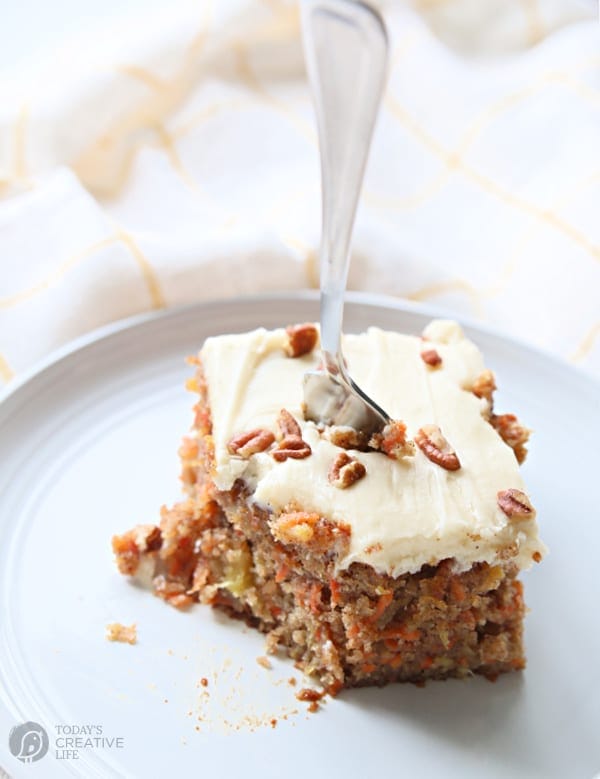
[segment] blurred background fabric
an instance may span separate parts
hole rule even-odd
[[[65,342],[98,326],[140,312],[214,298],[317,287],[320,191],[317,138],[303,63],[298,4],[284,0],[199,0],[195,2],[120,3],[128,11],[93,17],[94,2],[57,48],[44,47],[44,15],[59,4],[40,5],[40,19],[24,5],[4,12],[2,36],[23,35],[22,24],[30,24],[39,55],[2,60],[0,74],[0,386]],[[459,318],[467,315],[600,374],[600,33],[597,4],[583,0],[391,0],[380,4],[389,28],[392,49],[389,80],[376,131],[356,225],[349,287],[435,304]]]

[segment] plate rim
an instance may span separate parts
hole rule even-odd
[[[48,369],[87,347],[123,332],[141,327],[147,323],[170,319],[195,310],[208,310],[226,305],[247,304],[269,304],[287,300],[317,302],[320,294],[316,289],[284,292],[255,294],[213,299],[174,306],[159,310],[147,311],[122,318],[93,329],[57,347],[25,369],[0,390],[0,408],[23,388]],[[464,316],[443,307],[418,302],[383,294],[358,291],[346,291],[345,303],[362,304],[418,314],[431,318],[453,319],[470,331],[501,340],[508,345],[550,363],[557,369],[571,374],[600,392],[600,379],[587,370],[546,349],[509,334],[504,333],[498,328],[468,316]]]

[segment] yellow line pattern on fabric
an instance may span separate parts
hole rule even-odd
[[[0,299],[0,309],[9,309],[43,292],[60,281],[66,273],[82,262],[91,257],[99,251],[117,242],[116,236],[111,236],[95,243],[91,245],[69,258],[58,266],[54,271],[41,281],[18,293]]]
[[[190,43],[185,54],[186,60],[194,60],[198,54],[202,52],[204,48],[213,22],[214,14],[214,0],[204,0],[201,6],[201,12],[202,18],[199,26],[199,30]]]
[[[596,341],[600,336],[600,320],[591,327],[575,350],[569,358],[573,363],[581,362],[592,350]]]
[[[13,137],[13,171],[16,178],[23,180],[28,180],[29,176],[26,151],[27,144],[26,143],[27,130],[29,121],[29,109],[27,105],[23,105],[20,110],[14,126]]]
[[[482,311],[482,301],[497,296],[505,290],[512,276],[519,265],[519,261],[527,248],[531,243],[538,232],[540,226],[538,222],[523,232],[516,246],[506,260],[502,263],[502,269],[495,281],[480,288],[476,288],[464,279],[458,278],[439,284],[428,285],[418,289],[406,296],[414,301],[422,301],[443,294],[455,292],[463,292],[468,296],[475,310]],[[587,189],[597,184],[600,180],[600,171],[596,171],[579,182],[565,195],[552,204],[552,208],[561,208],[572,202]]]
[[[310,144],[316,145],[317,141],[315,132],[311,124],[298,115],[283,101],[269,94],[256,77],[250,66],[248,59],[248,51],[245,42],[239,41],[233,47],[236,59],[236,71],[241,83],[258,98],[288,120]]]
[[[540,10],[538,0],[519,0],[524,13],[527,27],[527,42],[528,46],[533,46],[540,42],[545,36],[545,29]]]
[[[528,214],[561,232],[587,251],[596,259],[600,259],[600,246],[595,244],[576,228],[554,212],[531,203],[505,189],[464,162],[456,152],[447,150],[423,128],[410,115],[393,97],[389,96],[386,103],[392,113],[404,127],[426,147],[442,160],[447,167],[459,171],[482,189],[503,202],[507,205]]]
[[[152,90],[161,91],[167,88],[167,83],[161,78],[145,68],[133,64],[131,65],[120,65],[115,68],[117,72],[130,77],[142,83]]]
[[[12,177],[8,177],[3,175],[0,178],[0,197],[2,197],[7,190],[12,186],[13,182]]]
[[[151,144],[156,134],[183,103],[198,83],[199,61],[207,36],[212,13],[212,3],[204,7],[204,18],[199,32],[194,36],[185,53],[179,70],[169,79],[160,78],[147,69],[125,64],[116,69],[124,74],[140,80],[152,89],[151,93],[114,121],[107,130],[88,145],[72,165],[83,184],[95,194],[106,197],[115,197],[123,187],[129,175],[135,157],[141,148]],[[248,30],[248,35],[242,40],[230,40],[230,47],[236,57],[240,78],[250,92],[290,121],[308,141],[316,145],[316,136],[310,124],[297,115],[282,101],[268,94],[255,77],[247,60],[247,48],[264,43],[292,41],[297,38],[299,26],[299,13],[296,7],[282,4],[272,18]],[[173,163],[173,144],[160,143]],[[182,174],[183,165],[175,163],[177,173]],[[191,179],[188,173],[184,173],[188,184]],[[139,138],[143,132],[146,137]]]
[[[200,30],[192,40],[182,60],[181,66],[170,79],[162,79],[147,69],[125,64],[117,67],[117,71],[138,79],[151,88],[151,92],[120,116],[98,137],[89,144],[71,165],[84,185],[94,194],[109,197],[117,195],[126,182],[136,155],[142,145],[152,138],[157,129],[180,107],[193,89],[199,66],[197,60],[206,37],[207,31],[205,18]],[[138,137],[145,132],[146,138]]]
[[[533,242],[539,231],[540,223],[536,222],[528,229],[523,232],[508,258],[504,263],[503,270],[497,281],[478,292],[481,296],[487,298],[493,298],[506,289],[512,275],[518,266],[528,246]],[[600,171],[596,171],[579,182],[562,197],[551,203],[554,210],[568,205],[586,190],[600,182]]]
[[[166,304],[157,274],[130,234],[119,228],[116,234],[116,238],[124,244],[129,250],[139,267],[141,271],[152,301],[152,307],[156,309],[164,308]]]
[[[299,4],[283,2],[270,2],[272,17],[265,23],[261,22],[259,26],[255,28],[249,26],[243,40],[248,46],[252,46],[275,42],[282,43],[287,41],[291,44],[297,42],[300,36],[300,15]]]
[[[226,110],[242,110],[246,107],[254,104],[253,100],[246,98],[233,98],[218,100],[202,108],[195,112],[184,121],[171,129],[170,134],[173,139],[178,139],[187,135],[206,121]]]
[[[551,85],[560,85],[569,89],[593,104],[600,106],[600,93],[578,82],[567,73],[557,72],[549,72],[532,85],[513,93],[504,96],[481,112],[463,133],[454,149],[447,150],[421,131],[402,108],[392,95],[386,96],[386,104],[392,113],[402,113],[402,121],[410,125],[411,133],[417,136],[420,141],[445,163],[445,167],[440,173],[433,177],[415,193],[405,196],[389,196],[367,189],[365,191],[365,202],[376,207],[406,209],[421,206],[442,189],[456,170],[460,170],[464,157],[468,151],[494,121],[515,106]]]
[[[34,297],[55,285],[71,270],[103,249],[120,242],[125,245],[140,269],[154,308],[161,308],[165,306],[164,298],[157,275],[149,262],[138,247],[131,235],[119,228],[115,234],[91,245],[69,258],[58,266],[54,271],[41,281],[22,291],[0,299],[0,309],[7,309],[12,308]]]
[[[0,380],[6,383],[15,377],[15,373],[4,356],[0,353]]]
[[[159,125],[156,130],[160,143],[161,148],[163,148],[167,156],[171,166],[184,182],[187,186],[196,191],[199,191],[199,188],[192,176],[183,164],[176,147],[176,143],[174,138],[166,129],[163,125]]]

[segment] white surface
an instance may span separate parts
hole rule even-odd
[[[316,287],[320,216],[319,167],[314,117],[304,71],[297,4],[292,0],[127,0],[122,9],[112,0],[104,7],[88,0],[53,3],[5,0],[0,20],[0,47],[29,36],[22,60],[29,74],[21,78],[7,68],[0,75],[0,381],[6,381],[61,344],[105,323],[150,309],[244,294]],[[600,372],[600,222],[597,217],[600,186],[598,22],[592,6],[571,0],[461,0],[408,3],[388,0],[382,4],[391,37],[390,74],[375,133],[354,235],[350,288],[436,302],[459,316],[469,315]]]
[[[597,521],[597,383],[553,359],[482,330],[466,328],[499,378],[498,409],[516,411],[536,430],[524,472],[551,555],[524,578],[530,614],[525,627],[529,669],[491,684],[482,679],[429,684],[424,690],[406,685],[346,692],[310,716],[284,680],[296,673],[290,661],[275,661],[271,672],[255,663],[263,651],[263,638],[201,606],[181,614],[118,575],[110,551],[110,534],[157,518],[157,507],[178,497],[176,448],[189,423],[192,398],[181,389],[189,370],[182,361],[209,334],[264,325],[270,327],[315,317],[316,300],[284,298],[197,306],[117,329],[52,363],[19,386],[0,406],[0,612],[0,763],[16,777],[117,776],[242,776],[285,777],[389,776],[392,764],[404,776],[588,779],[599,769],[600,684],[597,563],[600,528]],[[84,751],[79,761],[58,761],[49,754],[33,766],[22,766],[7,752],[8,729],[27,718],[45,725],[52,741],[56,724],[101,724],[106,736],[123,736],[126,745],[122,750]],[[429,317],[388,303],[377,307],[364,300],[348,305],[346,321],[350,332],[372,324],[419,333]],[[135,646],[108,643],[103,636],[106,623],[136,621],[140,642]],[[202,675],[210,679],[208,702],[197,684]],[[287,711],[274,730],[267,722]]]
[[[22,0],[10,3],[6,0],[2,11],[2,24],[0,28],[0,72],[23,67],[35,67],[42,59],[51,57],[59,48],[74,37],[91,34],[99,28],[113,26],[123,17],[166,6],[169,0],[55,0],[51,3],[40,0]]]

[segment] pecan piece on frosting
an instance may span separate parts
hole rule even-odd
[[[279,462],[283,462],[289,458],[294,459],[303,459],[309,456],[312,452],[311,448],[307,442],[297,435],[285,435],[280,442],[277,448],[273,450],[272,455],[275,460]]]
[[[287,355],[294,358],[299,357],[312,352],[317,343],[318,337],[318,332],[316,326],[311,323],[306,323],[297,325],[291,325],[286,328],[287,340],[284,349]]]
[[[434,349],[426,349],[420,353],[421,358],[425,364],[430,367],[435,368],[439,367],[442,363],[442,359],[438,352]]]
[[[275,436],[271,431],[264,429],[254,429],[250,431],[238,434],[229,440],[227,446],[228,450],[231,454],[236,455],[246,459],[257,453],[265,451],[275,440]]]
[[[494,428],[499,434],[505,443],[512,448],[519,464],[523,463],[527,455],[527,449],[525,445],[529,439],[531,431],[522,425],[514,414],[504,414],[500,415],[492,414],[489,421]]]
[[[407,439],[406,434],[406,426],[404,422],[398,420],[394,420],[384,427],[382,433],[375,433],[371,438],[368,445],[375,450],[383,452],[390,458],[399,460],[405,457],[414,455],[415,448],[413,442]]]
[[[458,470],[461,466],[458,456],[442,433],[438,426],[429,424],[420,428],[415,436],[415,442],[427,457],[431,461],[443,468],[450,471]]]
[[[348,449],[367,450],[369,443],[368,435],[350,426],[335,425],[327,428],[325,432],[325,437],[334,445],[344,449]]]
[[[350,456],[345,451],[339,453],[333,462],[328,473],[328,480],[335,486],[341,489],[346,489],[366,475],[366,469],[363,463],[356,459]]]
[[[471,391],[476,397],[485,399],[491,403],[496,386],[495,379],[493,372],[487,369],[486,369],[476,378],[471,387]]]
[[[536,512],[527,495],[523,492],[513,488],[498,492],[497,497],[498,507],[511,519],[517,520],[526,519],[534,519]]]
[[[281,409],[277,422],[278,427],[281,433],[282,437],[289,436],[295,436],[301,438],[302,432],[299,424],[290,412],[285,409]]]

